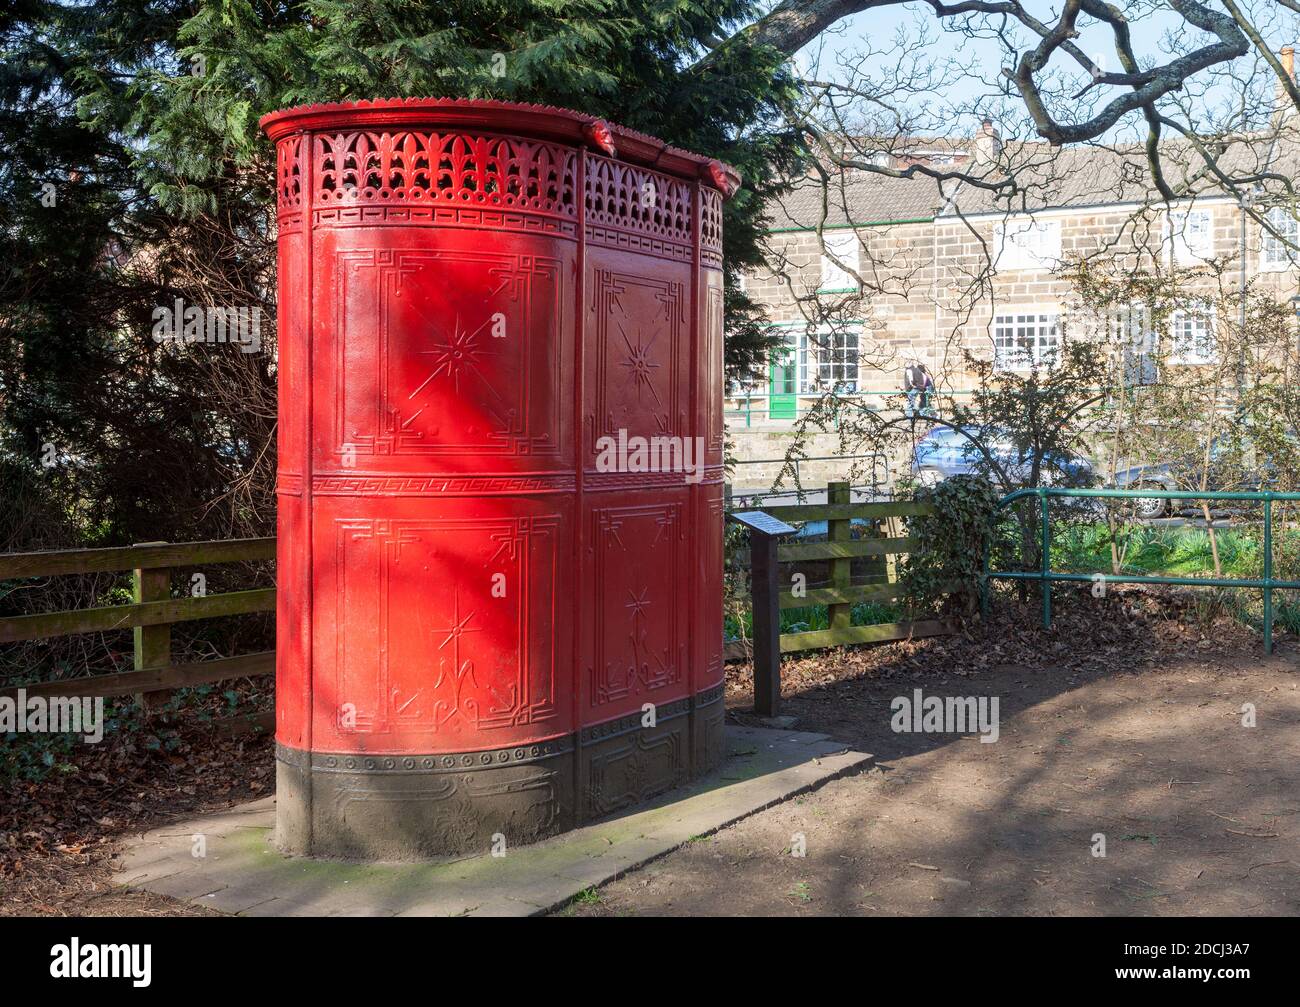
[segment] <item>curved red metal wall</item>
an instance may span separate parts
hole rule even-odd
[[[277,722],[279,844],[291,853],[368,858],[409,858],[526,842],[635,803],[716,765],[722,754],[722,200],[738,180],[729,168],[578,113],[492,102],[393,100],[295,108],[262,120],[276,146],[279,232],[279,500]],[[619,435],[701,439],[705,456],[699,473],[602,471],[597,447]]]

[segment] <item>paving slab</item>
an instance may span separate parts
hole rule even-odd
[[[131,840],[124,852],[117,881],[122,886],[171,896],[227,914],[256,916],[524,916],[544,914],[569,903],[579,892],[605,883],[734,822],[868,764],[872,756],[847,750],[822,734],[730,725],[725,729],[729,755],[717,771],[644,805],[542,842],[506,850],[505,856],[484,855],[424,863],[364,864],[284,857],[271,844],[275,815],[274,798],[266,798],[215,814],[169,825]],[[196,858],[194,836],[204,836],[204,855]]]

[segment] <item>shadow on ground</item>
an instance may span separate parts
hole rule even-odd
[[[1088,596],[1067,600],[1054,632],[1043,632],[1019,614],[1006,614],[973,637],[835,653],[786,665],[784,711],[799,717],[798,729],[821,731],[877,757],[876,768],[774,808],[602,889],[599,898],[567,910],[575,914],[1148,915],[1294,915],[1300,912],[1300,679],[1294,640],[1267,658],[1249,631],[1225,620],[1198,629],[1148,612],[1149,600],[1136,593],[1093,606]],[[1000,740],[986,745],[972,735],[895,733],[890,727],[891,701],[920,687],[926,695],[999,697]],[[733,669],[733,715],[745,720],[746,668]],[[1243,704],[1254,706],[1255,727],[1244,726]],[[795,856],[802,836],[807,855]]]

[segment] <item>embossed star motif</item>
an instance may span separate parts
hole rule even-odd
[[[445,648],[448,643],[455,643],[457,647],[456,657],[459,661],[459,654],[458,650],[460,638],[463,634],[480,631],[476,628],[469,628],[468,624],[475,614],[472,610],[462,619],[459,613],[459,599],[457,594],[455,598],[452,626],[434,632],[447,632],[447,636],[438,647],[439,650]]]
[[[631,600],[624,606],[631,611],[633,619],[644,614],[650,603],[649,599],[647,598],[648,588],[641,590],[639,595],[629,589],[629,596]]]
[[[424,311],[417,308],[418,316],[428,325],[431,349],[419,350],[419,355],[433,357],[433,368],[405,396],[406,401],[419,407],[402,418],[403,426],[411,426],[430,404],[424,395],[432,390],[439,378],[449,378],[455,395],[471,392],[476,396],[479,407],[493,420],[496,430],[503,433],[511,429],[513,408],[502,396],[490,367],[486,371],[483,366],[500,354],[495,341],[490,335],[492,320],[487,318],[475,328],[464,328],[457,315],[448,336],[445,319],[430,319]]]
[[[653,381],[653,371],[661,366],[651,361],[649,354],[655,340],[653,336],[648,343],[643,343],[640,332],[638,332],[635,346],[625,330],[619,327],[628,351],[628,358],[620,364],[629,370],[629,380],[635,382],[639,402],[642,387],[647,388],[658,406],[660,402]]]
[[[433,349],[420,352],[433,357],[433,369],[423,382],[411,392],[412,398],[434,379],[444,374],[452,379],[456,391],[460,392],[460,379],[463,375],[476,372],[476,366],[486,352],[479,342],[479,337],[482,327],[475,331],[462,329],[457,317],[450,337],[444,342],[435,345]]]

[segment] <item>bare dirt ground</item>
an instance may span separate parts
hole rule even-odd
[[[1300,915],[1300,642],[1280,636],[1277,654],[1265,658],[1257,634],[1185,595],[1155,595],[1132,589],[1104,599],[1061,597],[1053,631],[1037,628],[1035,606],[1008,606],[963,636],[827,652],[783,664],[784,712],[798,716],[800,729],[820,731],[876,757],[875,768],[754,816],[578,899],[563,915]],[[272,776],[270,739],[217,740],[201,728],[185,726],[172,752],[154,751],[139,737],[93,748],[74,773],[0,794],[0,915],[195,915],[207,912],[167,898],[114,889],[112,858],[123,837],[164,823],[263,796]],[[1001,736],[993,745],[950,735],[893,733],[890,701],[919,687],[926,695],[999,697]],[[753,693],[747,666],[730,667],[728,701],[734,719],[744,720]],[[1105,835],[1106,858],[1091,855],[1096,833]],[[1246,702],[1256,709],[1256,727],[1241,724]],[[807,856],[790,854],[801,833]]]
[[[1103,602],[1074,598],[1050,634],[1037,630],[1023,613],[996,621],[978,636],[841,652],[785,664],[783,712],[799,716],[798,729],[821,731],[877,758],[874,768],[758,814],[591,893],[564,910],[566,915],[1300,915],[1300,649],[1290,640],[1266,658],[1257,637],[1225,617],[1199,626],[1184,602],[1130,592]],[[1000,697],[1001,737],[995,744],[951,735],[894,733],[890,728],[891,700],[920,687],[926,695]],[[749,699],[748,669],[735,668],[728,700],[739,720]],[[1243,703],[1255,705],[1256,727],[1243,726]],[[1105,858],[1092,856],[1096,834],[1105,835]],[[791,855],[801,835],[806,856]]]
[[[114,858],[126,838],[170,822],[229,807],[265,796],[274,779],[272,741],[264,736],[225,737],[190,717],[174,724],[160,723],[136,732],[110,733],[101,744],[74,748],[75,766],[35,782],[17,782],[0,791],[0,916],[158,916],[221,915],[171,899],[142,892],[125,892],[113,885]]]

